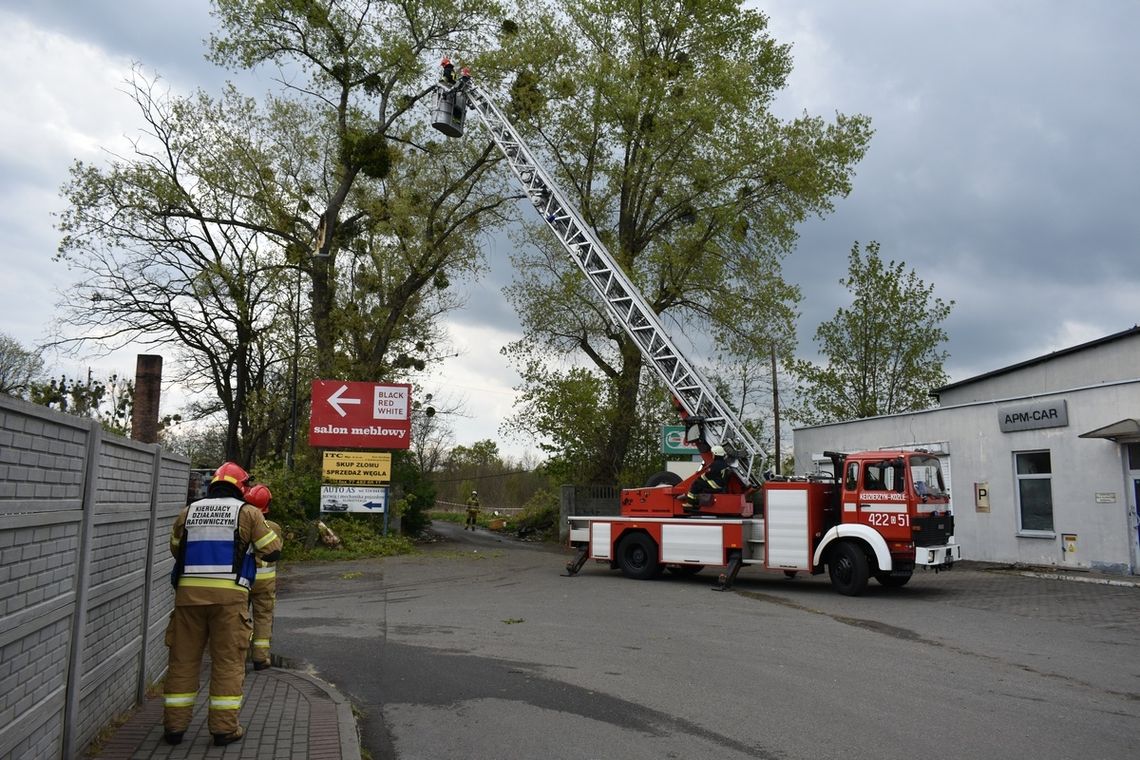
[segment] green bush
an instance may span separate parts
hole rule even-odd
[[[270,509],[269,518],[281,524],[296,524],[319,517],[321,480],[319,473],[296,470],[290,471],[275,467],[271,469],[258,469],[254,474],[252,481],[262,483],[268,486],[273,495]]]
[[[558,527],[560,512],[559,496],[543,489],[536,492],[524,506],[521,512],[510,523],[513,530],[519,537],[545,541],[557,541],[559,532]]]
[[[435,486],[421,473],[408,452],[399,451],[394,453],[392,467],[392,484],[399,484],[402,498],[392,505],[395,512],[400,515],[402,532],[409,536],[416,536],[429,526],[431,518],[427,512],[435,505],[436,493]]]

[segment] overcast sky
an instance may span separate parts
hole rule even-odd
[[[1110,0],[1075,3],[1053,0],[862,0],[766,0],[754,4],[767,12],[775,39],[793,44],[794,73],[777,106],[779,115],[861,113],[871,116],[876,133],[848,198],[837,201],[835,214],[806,224],[785,274],[802,287],[801,354],[812,355],[814,329],[850,299],[840,283],[852,243],[877,240],[884,258],[902,260],[955,307],[947,324],[952,382],[1128,328],[1140,321],[1140,178],[1140,68],[1134,40],[1140,25],[1140,1]],[[140,127],[139,118],[122,89],[133,60],[160,74],[177,91],[217,87],[227,76],[203,60],[204,42],[212,27],[208,0],[0,0],[0,81],[5,82],[0,124],[0,250],[6,274],[0,281],[4,307],[0,330],[31,346],[41,340],[72,275],[52,258],[59,240],[51,216],[61,208],[58,192],[72,160],[101,161],[100,149],[119,146]],[[518,455],[526,443],[501,437],[498,425],[510,411],[516,377],[497,350],[517,332],[517,322],[498,291],[511,277],[507,251],[490,242],[491,275],[470,288],[467,308],[452,321],[452,338],[461,356],[447,361],[428,387],[465,404],[470,417],[455,421],[458,443],[495,438],[503,451]],[[75,375],[91,363],[101,371],[134,374],[134,352],[98,360],[58,359],[55,368]]]

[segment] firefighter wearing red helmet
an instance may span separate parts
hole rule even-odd
[[[270,653],[276,593],[276,562],[257,558],[256,563],[256,578],[250,593],[253,622],[252,653],[253,666],[255,670],[263,670],[271,666]],[[245,500],[259,509],[268,518],[272,496],[270,489],[264,484],[257,484],[247,490]],[[266,519],[266,523],[280,538],[284,535],[281,527],[274,521]]]
[[[170,547],[176,561],[171,580],[175,583],[175,607],[165,636],[170,655],[164,687],[164,740],[171,745],[180,743],[190,722],[199,687],[202,656],[208,643],[211,660],[207,725],[217,746],[240,740],[244,732],[238,721],[243,692],[246,658],[252,630],[249,608],[249,590],[254,581],[256,559],[275,561],[280,555],[281,539],[267,524],[261,512],[243,499],[250,475],[235,462],[227,462],[217,469],[204,497],[185,507],[176,519],[171,532]]]

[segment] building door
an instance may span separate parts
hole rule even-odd
[[[1131,507],[1131,519],[1134,529],[1132,538],[1134,542],[1133,547],[1134,552],[1133,573],[1140,575],[1140,478],[1134,478],[1133,481],[1134,492]]]
[[[1132,573],[1140,576],[1140,443],[1128,443],[1126,447],[1126,458],[1129,470],[1129,477],[1133,486],[1129,507],[1129,519],[1132,530],[1130,538],[1133,558],[1132,565]]]

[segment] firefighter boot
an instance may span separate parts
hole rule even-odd
[[[244,729],[239,725],[236,730],[227,734],[213,734],[213,742],[215,746],[224,746],[240,740],[244,735]]]

